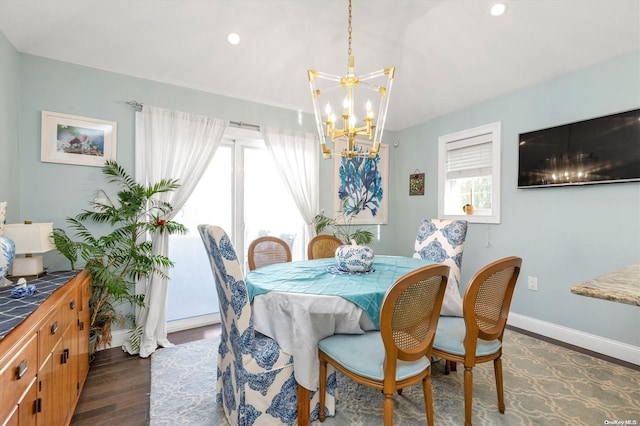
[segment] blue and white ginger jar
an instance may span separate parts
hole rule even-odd
[[[356,272],[366,272],[370,270],[374,261],[374,254],[371,248],[366,246],[358,245],[352,240],[351,245],[344,245],[340,246],[336,249],[335,258],[337,266],[340,270],[353,273]]]
[[[1,285],[11,265],[15,255],[15,243],[10,239],[4,236],[0,236],[0,285]]]

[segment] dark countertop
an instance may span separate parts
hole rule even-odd
[[[40,278],[28,280],[26,284],[31,284],[36,285],[36,292],[31,296],[27,296],[20,298],[12,298],[11,291],[15,286],[0,287],[0,340],[4,338],[7,334],[23,321],[44,301],[56,290],[68,282],[81,271],[77,270],[75,271],[67,271],[49,272]]]

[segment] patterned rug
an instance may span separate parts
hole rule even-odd
[[[640,425],[640,372],[566,349],[507,329],[504,339],[503,368],[506,412],[499,414],[492,363],[480,364],[473,369],[473,423],[477,425]],[[152,355],[151,375],[150,426],[194,426],[227,425],[223,411],[216,406],[215,390],[217,339],[208,339],[159,350]],[[324,425],[365,426],[383,423],[381,392],[357,384],[340,375],[338,379],[338,398],[336,404],[336,416],[323,422],[311,422],[315,426]],[[434,363],[432,373],[435,425],[456,425],[464,424],[463,389],[463,367],[448,375],[444,375],[444,361]],[[394,403],[394,425],[409,426],[425,424],[424,404],[420,385],[404,389],[402,396],[396,395]]]

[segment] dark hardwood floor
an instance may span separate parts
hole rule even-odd
[[[151,357],[145,359],[127,354],[119,347],[97,352],[95,359],[92,363],[81,395],[71,422],[73,426],[88,425],[94,426],[107,425],[146,426],[149,422],[149,406]],[[169,339],[174,345],[219,336],[220,332],[219,324],[169,334]]]

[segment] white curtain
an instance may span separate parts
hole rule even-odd
[[[158,108],[145,105],[141,112],[136,113],[136,181],[147,183],[155,183],[162,179],[178,179],[180,186],[177,190],[162,194],[159,199],[171,203],[174,208],[174,215],[183,207],[212,159],[227,126],[228,121]],[[166,324],[167,280],[155,275],[146,280],[138,283],[137,292],[145,294],[145,307],[136,311],[136,325],[143,328],[139,350],[130,340],[123,343],[123,349],[131,354],[138,353],[145,358],[152,354],[158,346],[165,347],[173,345],[167,339]],[[165,234],[152,236],[154,254],[168,255],[168,242],[169,236]]]
[[[318,211],[319,205],[319,146],[315,134],[269,128],[261,128],[261,133],[268,149],[277,165],[277,169],[288,188],[303,219],[307,225],[302,241],[303,247],[306,247],[312,235],[314,235],[313,220]]]

